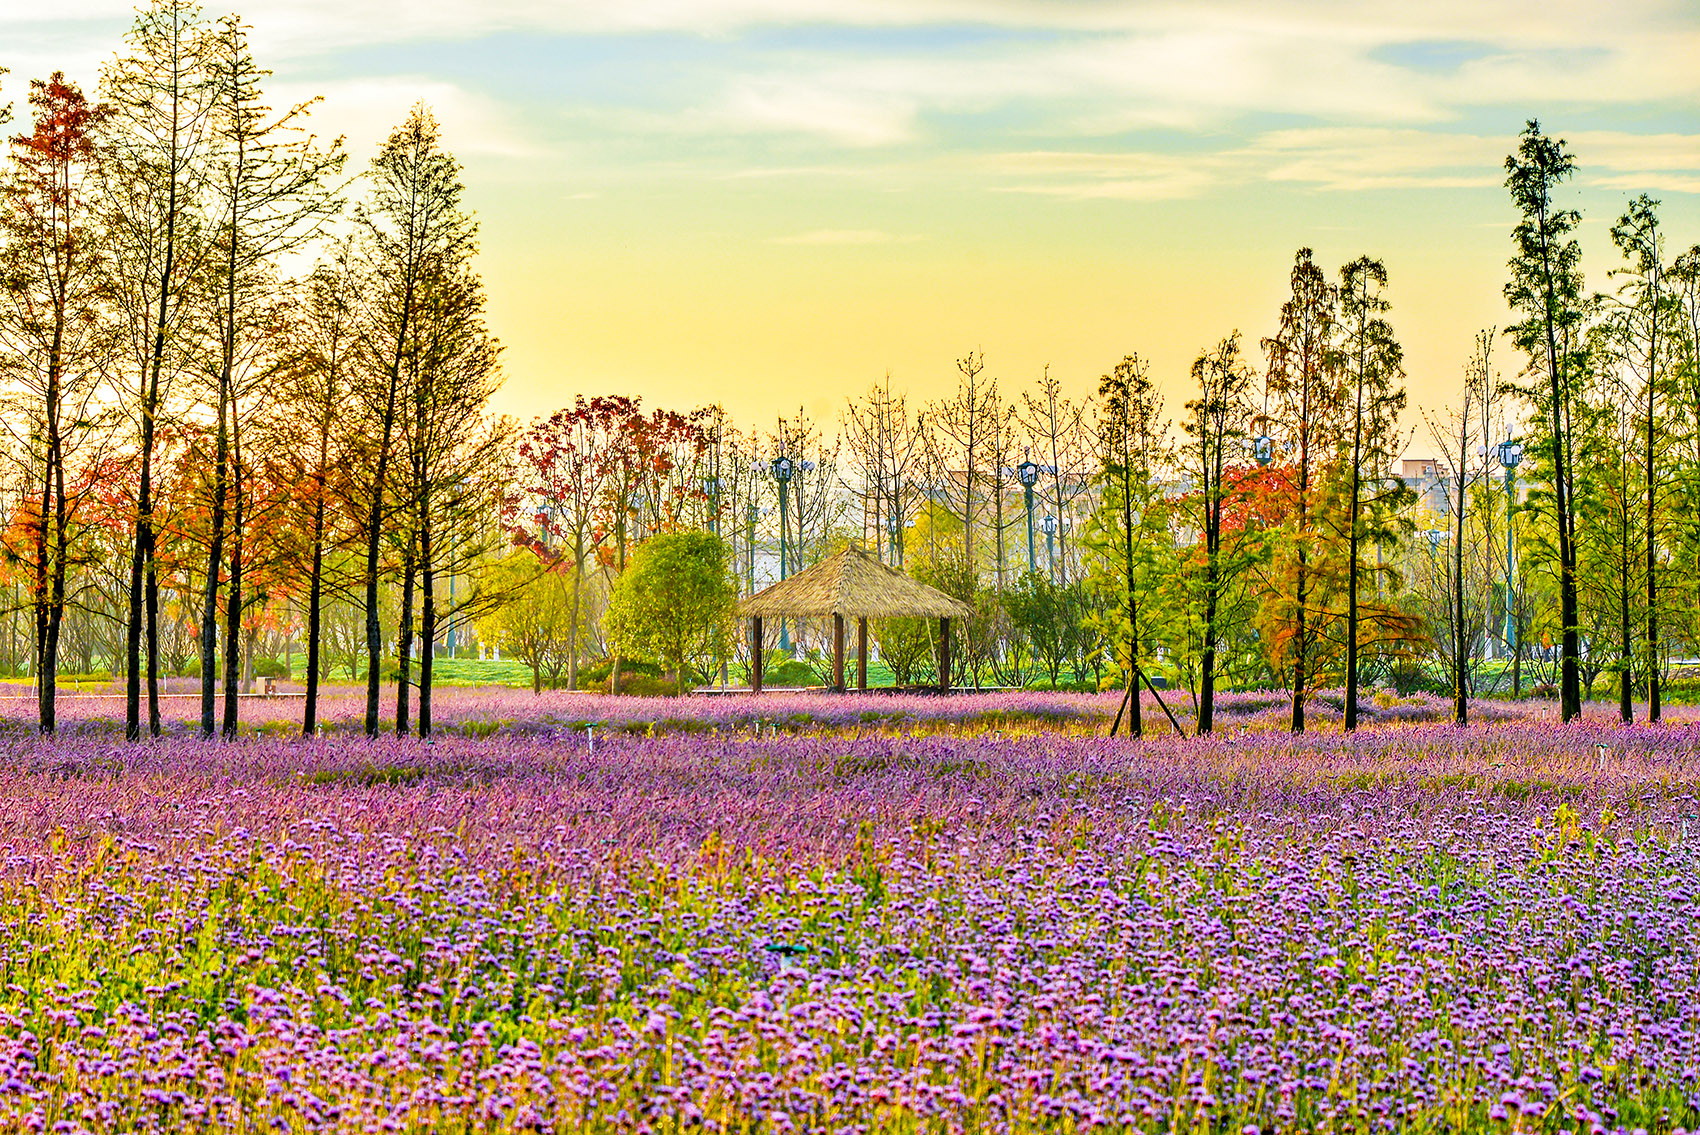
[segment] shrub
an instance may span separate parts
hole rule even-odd
[[[763,683],[767,686],[812,686],[821,684],[815,669],[805,662],[797,659],[790,659],[765,671],[763,677]]]

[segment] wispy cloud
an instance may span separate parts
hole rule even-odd
[[[415,102],[428,105],[441,126],[449,149],[458,155],[509,158],[533,158],[545,152],[539,144],[525,135],[515,116],[493,97],[450,81],[429,76],[396,75],[312,83],[281,81],[272,84],[271,97],[279,103],[303,101],[317,95],[323,96],[310,118],[312,130],[325,135],[346,135],[351,153],[362,160],[404,119]]]
[[[919,235],[899,235],[881,230],[867,229],[821,229],[798,234],[771,238],[769,243],[787,245],[870,245],[900,243],[914,243],[924,239]]]

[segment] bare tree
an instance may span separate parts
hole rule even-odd
[[[107,431],[94,421],[103,372],[117,346],[101,306],[108,266],[91,192],[106,108],[90,103],[76,86],[57,73],[30,85],[31,130],[11,140],[11,162],[0,195],[0,374],[5,384],[5,422],[31,495],[22,513],[30,519],[27,548],[6,547],[7,555],[29,565],[39,731],[50,735],[56,728],[56,681],[75,513],[89,486],[74,471],[68,485],[67,470],[75,458],[95,460]]]
[[[131,561],[126,642],[126,737],[140,738],[140,699],[144,628],[149,732],[159,734],[158,580],[153,485],[156,436],[172,378],[187,362],[181,339],[198,299],[195,286],[210,249],[203,212],[211,171],[213,94],[209,34],[198,7],[184,0],[154,0],[138,14],[127,36],[129,51],[107,66],[102,77],[103,98],[113,108],[113,147],[103,167],[107,230],[114,243],[115,296],[128,333],[138,389],[134,406],[140,438],[134,545]]]
[[[363,365],[362,401],[375,434],[367,483],[365,608],[367,621],[367,700],[364,727],[369,736],[377,735],[382,641],[378,601],[381,553],[386,522],[393,513],[391,463],[397,439],[398,412],[408,376],[415,372],[428,345],[422,324],[432,288],[450,281],[475,252],[475,224],[461,206],[462,191],[458,163],[442,148],[440,130],[432,114],[421,103],[387,139],[371,163],[368,200],[355,214],[361,234],[366,307],[361,349]]]
[[[313,104],[301,103],[274,118],[259,87],[267,72],[258,68],[248,48],[247,30],[236,17],[225,17],[207,41],[207,65],[211,78],[210,132],[214,170],[209,191],[209,223],[215,226],[211,259],[212,323],[218,341],[213,370],[216,442],[210,510],[211,519],[201,632],[201,735],[213,735],[218,604],[231,481],[231,446],[239,428],[237,386],[251,383],[252,375],[237,373],[241,361],[254,358],[245,340],[254,337],[274,301],[276,261],[313,238],[341,204],[330,182],[345,164],[340,140],[323,150],[300,127]],[[238,628],[227,619],[223,734],[235,735],[237,702],[230,686]],[[240,614],[239,557],[232,556],[229,612]],[[238,523],[234,537],[238,547],[243,537]]]

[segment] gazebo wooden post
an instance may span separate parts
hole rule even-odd
[[[867,620],[866,616],[859,616],[857,626],[857,668],[858,690],[864,692],[868,689],[867,676],[867,644],[868,640],[867,631]]]
[[[763,678],[763,621],[761,616],[754,616],[752,620],[750,677],[752,693],[761,693]]]
[[[950,620],[949,616],[941,616],[939,626],[939,693],[946,693],[950,692],[951,657]]]
[[[843,615],[835,612],[833,616],[834,648],[834,689],[838,692],[843,692],[846,686],[845,677],[845,628]]]

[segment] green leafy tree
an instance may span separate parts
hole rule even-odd
[[[1641,409],[1639,435],[1644,486],[1642,536],[1645,571],[1645,640],[1642,660],[1647,684],[1649,721],[1657,722],[1661,718],[1659,584],[1660,518],[1666,494],[1664,467],[1670,462],[1669,443],[1659,403],[1660,393],[1671,385],[1670,362],[1680,308],[1666,280],[1663,237],[1658,214],[1659,202],[1642,193],[1631,203],[1612,230],[1612,239],[1626,262],[1611,274],[1622,278],[1617,307],[1607,325],[1625,376],[1639,387],[1636,400]],[[1627,684],[1621,708],[1628,710]]]
[[[1195,690],[1198,733],[1212,732],[1218,653],[1228,599],[1258,548],[1256,539],[1247,539],[1244,527],[1232,524],[1233,507],[1241,497],[1234,463],[1244,443],[1252,372],[1243,359],[1238,331],[1197,357],[1190,369],[1198,396],[1187,403],[1184,427],[1187,438],[1181,449],[1183,468],[1195,487],[1182,506],[1188,520],[1199,531],[1199,547],[1183,561],[1180,582],[1195,633],[1198,668]]]
[[[583,609],[572,594],[578,579],[568,574],[566,563],[546,563],[528,550],[517,549],[485,569],[487,589],[503,594],[505,600],[476,622],[482,639],[532,668],[534,693],[540,693],[545,684],[556,687],[568,660],[573,639],[573,618]]]
[[[1347,571],[1344,730],[1353,731],[1357,724],[1363,606],[1359,596],[1363,576],[1377,571],[1363,562],[1368,546],[1397,538],[1397,523],[1415,501],[1415,493],[1388,471],[1406,441],[1399,422],[1406,406],[1402,350],[1384,313],[1391,307],[1383,295],[1388,276],[1382,261],[1363,256],[1342,268],[1339,290],[1340,320],[1340,367],[1347,397],[1351,400],[1351,434],[1342,447],[1344,463],[1339,516],[1343,524]]]
[[[1114,597],[1114,605],[1103,610],[1105,638],[1112,644],[1126,677],[1129,731],[1136,737],[1142,734],[1139,691],[1143,660],[1147,658],[1153,642],[1142,605],[1161,591],[1158,548],[1169,538],[1159,476],[1168,463],[1168,439],[1161,398],[1150,377],[1147,361],[1130,354],[1101,379],[1098,395],[1099,502],[1087,529],[1086,543],[1093,553],[1089,577],[1097,590]],[[1120,710],[1111,732],[1120,727]]]
[[[1291,295],[1282,307],[1278,333],[1262,342],[1268,357],[1267,394],[1272,403],[1269,423],[1285,450],[1283,469],[1286,492],[1285,529],[1281,553],[1271,558],[1274,601],[1263,606],[1271,632],[1267,639],[1274,664],[1288,672],[1292,691],[1291,730],[1304,733],[1306,701],[1330,612],[1322,601],[1321,577],[1329,568],[1321,561],[1332,553],[1321,527],[1321,497],[1338,465],[1338,443],[1347,423],[1338,349],[1339,294],[1306,247],[1298,250],[1290,277]]]
[[[720,538],[708,532],[690,530],[658,534],[638,547],[627,569],[614,584],[606,624],[609,637],[623,653],[657,659],[676,676],[681,691],[691,667],[701,674],[705,663],[717,663],[731,652],[737,604],[737,585],[728,548]]]
[[[1504,290],[1507,302],[1524,317],[1507,329],[1541,378],[1521,391],[1531,404],[1540,455],[1535,470],[1551,487],[1550,513],[1555,529],[1561,622],[1560,716],[1565,723],[1581,715],[1577,573],[1572,475],[1572,417],[1581,377],[1580,349],[1584,319],[1580,246],[1573,234],[1582,220],[1579,211],[1559,207],[1554,192],[1574,173],[1574,160],[1565,142],[1542,134],[1538,121],[1529,119],[1515,154],[1506,157],[1506,186],[1521,216],[1512,234],[1516,252],[1509,262],[1511,277]]]
[[[1077,621],[1081,613],[1076,607],[1072,588],[1057,583],[1046,573],[1028,572],[1020,576],[1012,587],[1005,590],[1002,600],[1014,629],[1026,640],[1053,687],[1058,682],[1060,671],[1077,644]]]

